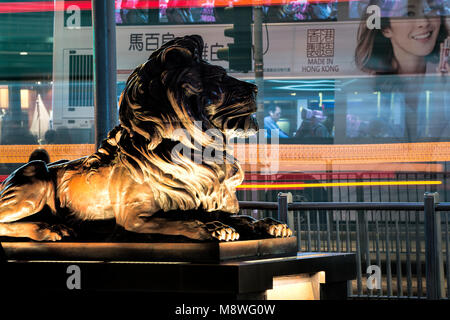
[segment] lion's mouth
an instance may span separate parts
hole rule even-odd
[[[257,111],[257,106],[253,97],[247,97],[247,99],[243,99],[238,96],[234,96],[224,100],[228,103],[222,105],[218,108],[208,108],[208,113],[212,116],[211,119],[212,123],[224,133],[227,137],[243,137],[245,138],[255,134],[258,130],[258,126],[255,115]]]
[[[250,111],[244,112],[234,116],[234,117],[227,120],[224,125],[224,129],[225,133],[228,137],[247,138],[256,134],[259,128],[256,118],[256,113],[255,115],[256,110],[252,110]]]

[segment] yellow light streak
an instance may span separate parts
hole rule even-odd
[[[438,185],[442,184],[442,181],[380,181],[378,182],[348,182],[326,183],[307,183],[285,184],[281,183],[277,184],[242,184],[236,187],[239,189],[244,188],[267,189],[300,188],[330,187],[334,187],[355,186],[388,186],[411,185]]]

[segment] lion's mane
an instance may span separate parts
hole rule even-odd
[[[172,40],[153,53],[145,63],[136,68],[129,77],[125,88],[121,95],[119,115],[120,124],[110,132],[98,151],[84,160],[85,169],[93,172],[101,165],[121,165],[128,169],[136,183],[146,183],[151,186],[155,200],[163,211],[200,209],[208,211],[220,210],[234,213],[238,211],[235,189],[243,180],[243,172],[238,162],[226,149],[227,133],[240,128],[245,132],[254,127],[249,116],[254,111],[252,105],[253,96],[249,96],[242,88],[235,88],[233,93],[229,93],[231,86],[224,86],[224,69],[202,61],[203,41],[200,36],[188,36]],[[172,150],[180,143],[190,150],[203,152],[207,147],[224,154],[224,163],[218,163],[204,159],[198,164],[191,157]],[[209,129],[214,129],[212,135],[207,133]]]

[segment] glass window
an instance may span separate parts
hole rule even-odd
[[[426,147],[447,150],[450,140],[449,51],[450,2],[446,0],[289,1],[260,7],[243,7],[239,1],[234,1],[235,7],[213,0],[195,1],[187,8],[186,1],[166,0],[153,1],[115,0],[117,70],[117,101],[131,72],[162,46],[176,37],[192,34],[202,35],[204,43],[202,60],[220,66],[232,76],[259,85],[257,116],[260,128],[266,130],[256,141],[247,138],[243,143],[276,144],[281,150],[276,161],[280,172],[288,174],[311,172],[363,172],[380,169],[383,164],[396,162],[394,173],[403,172],[419,162],[426,168],[436,168],[437,162],[433,155],[419,157],[412,154],[399,159],[396,150],[421,150]],[[39,146],[49,149],[52,160],[81,157],[94,150],[95,131],[94,110],[94,57],[91,1],[26,1],[17,6],[11,1],[1,6],[0,20],[0,142],[3,155],[1,176],[27,161],[29,153]],[[260,172],[261,168],[252,166],[244,158],[243,165],[250,172]],[[441,151],[438,164],[446,163],[450,154]],[[357,148],[371,145],[370,152],[364,154]],[[270,175],[271,182],[275,183],[277,178]],[[446,169],[436,169],[443,175]]]

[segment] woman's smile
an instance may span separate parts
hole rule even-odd
[[[392,20],[390,27],[383,31],[384,36],[390,39],[397,59],[399,62],[403,59],[410,59],[424,57],[431,53],[435,46],[440,26],[440,18],[424,18],[415,20],[411,19],[399,20]]]
[[[411,38],[415,40],[420,41],[426,42],[426,41],[430,40],[430,39],[432,35],[432,31],[427,32],[418,34],[416,34],[412,35]]]

